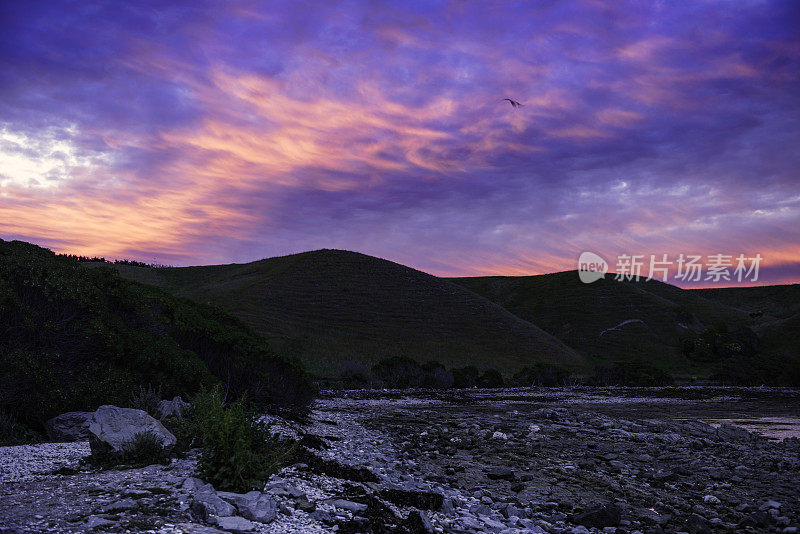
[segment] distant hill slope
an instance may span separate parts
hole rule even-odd
[[[499,304],[520,317],[534,323],[585,355],[601,360],[630,359],[642,359],[674,372],[686,371],[689,363],[681,352],[681,338],[696,334],[715,324],[725,323],[730,330],[749,324],[747,313],[704,298],[699,295],[658,281],[618,282],[609,277],[587,285],[581,282],[576,271],[535,276],[455,278],[451,280]]]
[[[737,308],[749,312],[762,313],[773,317],[785,319],[800,312],[800,284],[764,286],[757,287],[694,289],[689,291],[708,300],[720,303],[730,307]]]
[[[370,367],[375,361],[389,356],[406,355],[422,362],[436,360],[448,366],[476,365],[510,370],[538,362],[553,362],[574,368],[586,368],[586,359],[538,327],[459,285],[389,261],[357,253],[337,250],[321,250],[242,264],[177,268],[153,268],[115,265],[123,276],[162,287],[177,294],[207,303],[219,304],[267,337],[272,345],[301,357],[310,369],[327,376],[338,374],[343,360]]]
[[[0,240],[0,416],[9,412],[34,428],[58,413],[73,410],[94,410],[99,404],[126,404],[132,391],[143,385],[163,386],[163,395],[190,395],[200,388],[222,381],[232,397],[246,392],[252,401],[303,411],[315,392],[307,376],[298,365],[275,353],[263,340],[239,320],[216,308],[183,299],[156,288],[124,279],[112,268],[85,269],[74,259],[57,255],[50,251],[24,242]]]
[[[691,290],[695,293],[709,300],[740,309],[753,315],[756,323],[754,328],[762,338],[762,347],[767,351],[800,355],[800,284],[734,288],[704,289]]]

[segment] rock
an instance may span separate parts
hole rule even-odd
[[[240,515],[247,519],[262,523],[268,523],[274,520],[277,514],[278,507],[275,497],[266,493],[258,495],[255,499],[245,501],[241,505],[237,505]]]
[[[157,405],[161,420],[167,417],[175,417],[182,418],[184,409],[188,406],[188,403],[183,400],[180,396],[176,396],[171,400],[163,400]]]
[[[277,481],[269,483],[265,488],[265,491],[277,496],[289,496],[296,499],[305,497],[305,493],[293,486],[283,481]]]
[[[98,510],[101,512],[111,514],[131,510],[138,508],[137,502],[130,498],[126,498],[103,506]]]
[[[769,500],[764,503],[758,508],[761,512],[762,511],[773,509],[780,510],[782,505],[781,503],[773,500]]]
[[[694,513],[689,516],[684,525],[683,529],[690,534],[711,534],[711,525],[705,518],[697,514]]]
[[[116,522],[96,516],[89,516],[86,521],[86,528],[90,530],[107,527],[116,524]]]
[[[94,412],[68,412],[59,415],[49,420],[45,423],[45,427],[49,440],[57,442],[70,442],[88,439],[89,433],[88,427]]]
[[[721,504],[721,503],[720,499],[713,495],[707,495],[703,498],[704,503],[709,504],[716,505]]]
[[[99,408],[92,416],[89,427],[89,440],[92,454],[102,455],[111,454],[121,454],[125,446],[132,441],[137,434],[144,432],[152,432],[161,438],[162,445],[165,449],[172,448],[178,440],[161,423],[142,410],[105,405]]]
[[[487,479],[496,480],[505,480],[512,481],[516,479],[515,471],[506,467],[498,467],[490,470],[486,472]]]
[[[411,506],[416,508],[437,511],[441,509],[444,499],[441,494],[433,492],[421,490],[408,489],[396,487],[390,487],[383,490],[379,493],[380,497],[397,505],[404,506]]]
[[[717,438],[721,441],[727,442],[750,441],[752,437],[750,432],[743,428],[732,425],[723,422],[716,431]]]
[[[256,524],[242,517],[234,516],[225,516],[223,517],[217,517],[214,521],[219,528],[234,533],[242,533],[256,531]]]
[[[306,498],[300,498],[297,502],[297,507],[298,509],[307,513],[313,513],[316,509],[316,504],[310,501]]]
[[[601,528],[608,526],[618,526],[620,522],[621,512],[618,506],[612,503],[607,503],[599,505],[595,505],[584,512],[577,514],[572,521],[580,525],[591,526]]]
[[[191,507],[192,511],[205,520],[208,520],[209,516],[229,516],[234,515],[237,511],[235,507],[218,496],[209,485],[199,490],[193,497],[193,501]]]
[[[408,517],[403,521],[402,526],[405,527],[410,534],[431,534],[435,531],[426,513],[416,510],[409,513]]]
[[[324,501],[325,502],[339,508],[347,510],[353,512],[353,513],[365,511],[368,505],[342,499],[329,499]]]
[[[509,439],[508,438],[507,434],[497,431],[496,431],[491,435],[492,439],[505,440]]]

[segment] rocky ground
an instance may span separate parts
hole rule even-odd
[[[104,471],[80,465],[80,458],[90,453],[86,442],[0,448],[0,532],[157,532],[161,533],[266,532],[663,532],[796,532],[800,522],[800,443],[794,437],[777,443],[733,426],[712,427],[696,418],[654,417],[653,410],[623,409],[617,404],[570,403],[539,397],[534,400],[506,392],[427,394],[354,392],[326,396],[317,403],[310,425],[278,424],[282,432],[302,439],[297,462],[274,477],[262,493],[243,495],[219,493],[193,477],[195,452],[168,465]],[[679,403],[666,405],[666,412],[682,411]]]

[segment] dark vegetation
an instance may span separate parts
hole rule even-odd
[[[75,258],[58,256],[46,249],[18,241],[0,241],[0,412],[29,429],[40,430],[47,419],[65,411],[94,409],[101,404],[125,405],[140,384],[160,384],[164,395],[187,395],[220,382],[230,399],[246,393],[253,404],[264,408],[303,413],[315,391],[300,365],[275,353],[260,336],[219,308],[178,298],[161,290],[124,279],[112,268],[85,269]]]
[[[343,361],[359,362],[362,372],[384,359],[404,356],[419,362],[435,360],[450,368],[469,365],[507,369],[546,361],[575,369],[588,365],[584,358],[530,322],[454,283],[395,263],[357,253],[337,250],[322,250],[242,264],[172,268],[148,268],[126,265],[113,265],[123,276],[163,288],[178,295],[221,306],[266,337],[272,346],[303,360],[309,370],[323,378],[339,374]]]
[[[270,475],[277,471],[294,456],[295,444],[282,439],[270,432],[269,425],[259,420],[257,411],[243,398],[224,406],[220,388],[202,390],[192,398],[185,417],[181,422],[183,428],[178,433],[186,448],[186,440],[203,448],[198,464],[198,475],[219,490],[239,492],[262,489]]]

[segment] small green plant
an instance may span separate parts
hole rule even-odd
[[[209,391],[203,390],[193,398],[187,414],[187,434],[192,434],[203,448],[198,464],[198,475],[219,490],[239,492],[261,489],[271,474],[275,473],[293,455],[294,445],[270,432],[270,426],[260,421],[243,398],[227,406],[222,403],[219,387]]]
[[[150,430],[135,434],[132,440],[124,446],[121,461],[125,463],[150,465],[157,463],[164,463],[168,461],[170,457],[170,451],[164,448],[162,438],[156,433]]]
[[[129,407],[142,410],[146,412],[154,418],[160,418],[159,406],[162,396],[161,386],[154,388],[149,384],[145,387],[140,385],[137,389],[132,392],[130,398]]]
[[[40,441],[40,436],[17,421],[14,415],[0,410],[0,446],[16,445],[30,443]]]

